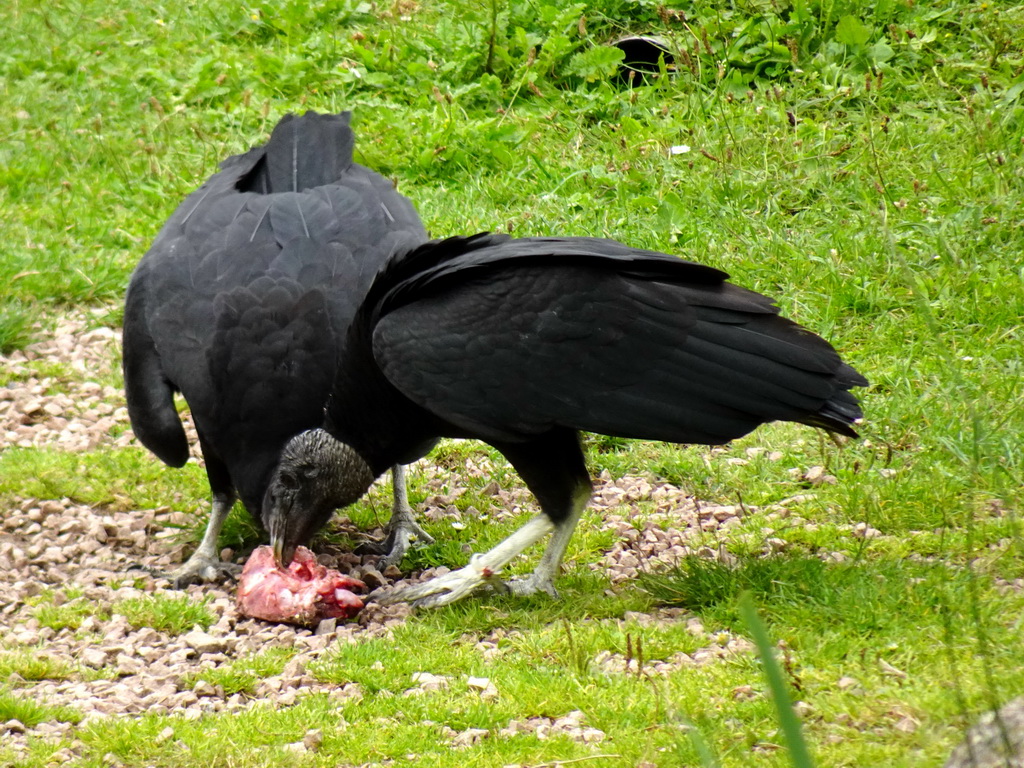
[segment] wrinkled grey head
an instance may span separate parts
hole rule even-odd
[[[370,468],[354,449],[334,438],[322,428],[303,432],[288,440],[263,498],[262,521],[269,532],[276,559],[282,567],[290,564],[297,546],[308,544],[312,536],[327,523],[335,510],[353,503],[363,495],[375,479]]]

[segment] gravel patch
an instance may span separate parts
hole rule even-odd
[[[642,648],[635,654],[623,654],[605,650],[599,653],[593,661],[594,666],[606,675],[613,676],[622,675],[639,677],[666,676],[682,669],[702,666],[739,655],[753,655],[755,646],[746,638],[723,631],[708,636],[700,620],[680,608],[664,608],[648,614],[629,612],[623,617],[625,621],[632,621],[642,626],[654,624],[665,624],[675,622],[684,622],[688,632],[699,639],[709,642],[691,653],[677,652],[664,659],[643,658]]]
[[[181,633],[136,626],[118,610],[124,605],[156,597],[179,598],[182,593],[171,589],[168,581],[129,567],[138,564],[164,570],[180,557],[179,550],[159,535],[178,514],[165,510],[137,510],[107,513],[63,500],[25,501],[6,514],[0,534],[0,625],[5,629],[0,657],[29,651],[37,664],[47,665],[49,680],[23,680],[13,674],[6,682],[26,698],[51,705],[72,707],[83,715],[85,724],[96,718],[173,713],[194,720],[207,713],[239,711],[254,702],[273,698],[280,707],[294,705],[300,697],[322,692],[335,700],[361,696],[358,686],[319,683],[307,670],[309,665],[335,644],[386,635],[410,614],[409,606],[369,606],[352,622],[312,630],[271,624],[239,615],[232,586],[193,586],[184,591],[198,604],[204,603],[214,622],[206,628],[197,625]],[[202,674],[275,647],[294,653],[280,674],[260,679],[251,693],[226,694],[222,687],[197,678]],[[9,728],[4,745],[24,748],[30,738],[71,739],[77,726],[50,721],[33,727]],[[62,612],[60,621],[49,621],[43,611],[50,606]],[[85,618],[67,622],[78,606]]]
[[[716,505],[700,502],[671,484],[653,484],[645,478],[628,476],[615,480],[604,472],[600,478],[591,507],[601,513],[604,528],[614,532],[618,540],[602,560],[591,565],[593,569],[607,572],[613,584],[633,579],[642,571],[654,571],[675,566],[686,556],[723,557],[720,548],[701,543],[717,532],[738,526],[754,508],[735,505]]]
[[[50,338],[7,356],[0,355],[0,368],[18,383],[0,388],[0,431],[5,446],[28,447],[46,445],[77,451],[89,450],[104,442],[127,446],[133,439],[129,433],[114,437],[110,434],[116,425],[128,423],[123,393],[112,385],[99,383],[111,369],[111,360],[119,359],[120,332],[106,327],[95,327],[88,314],[78,314],[60,320]]]

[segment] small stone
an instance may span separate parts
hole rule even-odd
[[[212,636],[196,626],[193,630],[182,636],[182,640],[191,648],[200,654],[209,653],[223,653],[227,648],[227,643],[225,639]]]
[[[498,691],[495,685],[491,682],[489,678],[481,677],[469,677],[467,681],[469,688],[478,691],[479,697],[485,701],[497,699],[499,695]]]
[[[305,733],[302,743],[308,751],[314,752],[318,751],[323,741],[323,732],[319,729],[311,729]]]
[[[45,500],[40,505],[40,510],[44,516],[49,516],[55,514],[63,513],[65,509],[65,504],[57,500]]]
[[[42,410],[43,406],[43,401],[39,399],[32,399],[21,403],[21,412],[28,415],[31,415]]]
[[[880,531],[863,522],[855,524],[853,532],[854,537],[862,539],[873,539],[882,535]]]
[[[379,571],[370,567],[364,569],[360,578],[369,590],[376,589],[388,583],[383,574]]]
[[[65,747],[53,753],[50,757],[47,763],[49,765],[62,765],[77,760],[78,756],[69,748]]]
[[[216,690],[215,686],[206,680],[200,679],[193,687],[193,692],[198,696],[212,697],[216,695]]]
[[[904,733],[913,733],[919,728],[920,724],[918,720],[908,715],[904,715],[893,726],[895,730]]]
[[[10,719],[4,725],[4,731],[8,733],[17,734],[23,734],[27,731],[25,725],[20,721],[16,719]]]
[[[154,739],[157,744],[161,744],[166,742],[173,738],[175,734],[174,730],[170,725],[161,731]]]
[[[460,747],[467,747],[477,743],[489,735],[489,731],[485,729],[471,728],[457,734],[452,740],[453,746]]]
[[[118,675],[122,677],[126,677],[139,674],[143,671],[143,663],[139,660],[123,654],[119,654],[115,660],[116,667]]]
[[[436,690],[440,690],[448,687],[448,678],[440,675],[436,675],[426,672],[417,672],[412,675],[412,681],[424,690],[432,691]]]
[[[82,663],[89,667],[97,669],[104,667],[107,662],[107,654],[98,648],[86,648],[81,652],[80,657]]]
[[[844,676],[838,680],[837,684],[840,690],[852,690],[859,687],[860,684],[858,680],[852,677]]]
[[[825,468],[822,466],[811,466],[803,475],[803,479],[812,485],[820,484],[825,474]]]
[[[320,636],[334,634],[337,630],[337,618],[332,617],[320,621],[315,631],[315,636]]]
[[[279,707],[288,707],[293,705],[296,703],[298,696],[297,690],[294,688],[287,689],[277,697],[276,705]]]

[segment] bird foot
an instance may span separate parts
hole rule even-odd
[[[474,555],[469,564],[465,567],[434,578],[422,583],[408,586],[384,594],[371,593],[370,599],[384,605],[406,602],[416,607],[436,607],[453,603],[477,591],[487,587],[500,591],[508,591],[509,587],[498,576],[496,572],[477,562],[481,555]]]
[[[412,544],[418,541],[424,544],[434,544],[434,538],[413,520],[409,519],[397,523],[389,524],[386,538],[378,542],[367,542],[361,545],[355,550],[355,554],[376,554],[382,555],[377,567],[382,569],[392,565],[398,565]]]
[[[183,589],[191,584],[218,583],[237,580],[242,569],[240,565],[201,555],[197,552],[178,568],[168,572],[160,569],[142,565],[133,566],[133,568],[144,571],[157,578],[165,578],[171,581],[173,589]]]
[[[539,592],[543,592],[554,598],[558,598],[559,595],[550,576],[540,576],[535,572],[529,576],[521,579],[515,579],[502,583],[507,591],[513,594],[521,596],[526,596],[535,594]]]

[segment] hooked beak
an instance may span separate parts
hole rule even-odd
[[[293,560],[296,549],[294,545],[287,544],[282,536],[272,534],[271,539],[271,547],[272,545],[275,560],[279,567],[283,568],[287,568]]]

